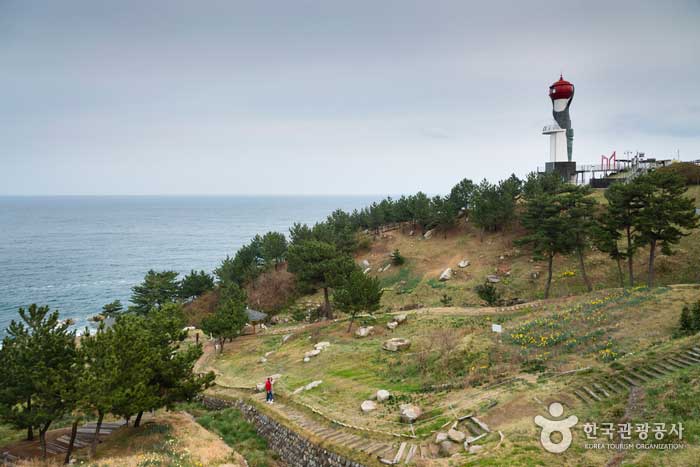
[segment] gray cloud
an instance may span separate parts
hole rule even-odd
[[[521,175],[544,164],[548,147],[540,128],[551,119],[546,87],[562,73],[577,85],[571,116],[576,133],[574,155],[581,163],[596,160],[601,153],[631,149],[662,157],[680,151],[685,157],[700,157],[700,115],[697,111],[700,45],[698,2],[544,2],[384,1],[287,1],[247,2],[228,1],[88,2],[5,1],[0,4],[0,89],[4,89],[0,113],[0,193],[353,193],[444,192],[461,177],[497,179],[513,171]]]

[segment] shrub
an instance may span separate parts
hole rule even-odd
[[[694,164],[690,162],[678,162],[665,167],[657,169],[658,172],[666,172],[678,174],[684,179],[686,185],[700,185],[700,166]]]
[[[687,305],[682,308],[679,325],[681,334],[691,334],[693,329],[693,322],[691,318],[691,315],[689,307]]]
[[[443,294],[440,300],[440,303],[445,307],[450,307],[453,305],[453,301],[452,297],[447,295],[448,294]]]
[[[399,250],[400,249],[395,249],[391,255],[391,263],[396,266],[400,266],[404,264],[405,263],[405,259],[401,254]]]
[[[492,306],[499,302],[500,298],[500,293],[497,289],[495,285],[488,282],[483,284],[476,287],[475,290],[478,296],[483,300],[490,306]]]

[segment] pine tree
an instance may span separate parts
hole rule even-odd
[[[684,230],[690,230],[698,227],[698,218],[695,213],[694,203],[691,198],[683,196],[686,188],[682,177],[673,173],[656,171],[636,178],[634,184],[639,185],[642,193],[641,202],[642,206],[633,224],[639,233],[639,244],[649,245],[648,276],[647,287],[654,287],[655,273],[654,265],[658,246],[662,255],[669,255],[673,253],[672,246],[678,244],[682,237],[690,234]]]
[[[565,194],[554,194],[543,191],[536,191],[526,195],[526,201],[525,210],[521,218],[521,223],[527,231],[526,235],[515,242],[519,245],[528,245],[532,247],[534,259],[547,259],[548,273],[544,296],[548,299],[553,272],[553,260],[556,255],[570,253],[575,247],[571,230],[571,221],[566,217],[565,213],[568,202]]]
[[[333,301],[337,308],[346,313],[350,314],[350,320],[348,328],[348,332],[350,332],[354,321],[358,313],[363,312],[372,313],[380,308],[381,297],[383,292],[380,284],[379,279],[364,274],[358,269],[354,269],[338,288],[334,289]]]
[[[295,274],[300,285],[304,287],[323,289],[324,295],[324,307],[327,319],[332,319],[332,310],[330,301],[329,290],[335,286],[342,283],[355,267],[352,257],[337,251],[335,246],[329,243],[312,240],[292,245],[288,252],[288,270]]]
[[[267,264],[274,264],[275,270],[277,270],[280,263],[284,262],[288,246],[284,234],[277,232],[267,232],[262,238],[261,249],[263,258]]]
[[[149,270],[142,283],[132,287],[132,293],[131,302],[134,304],[128,310],[141,314],[146,314],[154,308],[159,308],[166,303],[173,302],[176,300],[179,294],[179,284],[177,280],[178,273],[174,271],[163,271],[157,272],[153,270]]]
[[[234,296],[229,295],[221,301],[214,314],[205,318],[202,322],[202,330],[206,333],[218,339],[221,353],[222,353],[226,339],[231,339],[240,335],[244,327],[248,321],[245,302]]]

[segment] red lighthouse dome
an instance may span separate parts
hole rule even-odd
[[[568,81],[564,80],[562,75],[560,75],[560,79],[554,83],[549,87],[549,95],[552,100],[565,99],[569,99],[573,96],[574,92],[574,85]]]

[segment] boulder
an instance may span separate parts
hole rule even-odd
[[[402,404],[400,407],[401,420],[406,423],[412,423],[418,419],[422,415],[422,411],[417,405],[411,404]]]
[[[256,390],[257,392],[261,392],[265,391],[265,383],[256,383]]]
[[[259,363],[263,364],[267,362],[267,358],[263,357],[261,357],[259,361]]]
[[[488,275],[487,277],[487,281],[490,283],[498,283],[500,282],[500,278],[496,275]]]
[[[310,390],[322,384],[322,380],[318,380],[310,383],[305,386],[304,389],[306,391]]]
[[[433,229],[426,231],[423,235],[423,236],[425,239],[429,239],[433,236],[434,232],[434,229]]]
[[[439,444],[448,439],[448,434],[444,432],[438,432],[436,435],[435,439],[435,443],[438,444]]]
[[[485,448],[481,445],[477,445],[469,446],[465,443],[465,449],[468,449],[468,452],[471,454],[476,454]]]
[[[464,259],[458,263],[458,267],[461,268],[465,268],[469,266],[470,264],[470,262],[468,260]]]
[[[448,268],[444,270],[439,277],[439,280],[442,281],[446,281],[451,279],[452,277],[452,269],[450,268]]]
[[[413,230],[412,230],[409,232],[409,236],[413,236],[415,235],[415,231]]]
[[[461,443],[465,441],[466,436],[464,432],[456,430],[457,429],[450,429],[447,434],[448,438],[456,443]]]
[[[398,323],[396,321],[392,321],[387,323],[387,328],[393,330],[398,326]]]
[[[288,335],[283,336],[282,341],[282,343],[284,343],[293,335],[289,334],[286,334]]]
[[[366,400],[362,402],[361,406],[361,410],[365,413],[367,413],[377,409],[377,403],[371,400]]]
[[[275,382],[282,378],[282,374],[274,374],[269,376],[273,381],[274,382]]]
[[[374,326],[368,326],[366,327],[361,327],[356,330],[355,335],[358,337],[366,337],[373,333]]]
[[[394,320],[397,324],[403,324],[407,319],[407,315],[405,314],[400,314],[395,317]]]
[[[307,385],[300,387],[293,391],[293,394],[297,394],[303,391],[307,391],[312,389],[322,384],[322,380],[318,380],[307,384]]]
[[[383,349],[394,352],[406,350],[410,347],[411,343],[408,339],[402,338],[393,338],[384,342]]]
[[[304,354],[304,358],[311,358],[316,356],[320,354],[322,350],[316,349],[309,351]]]
[[[455,450],[455,447],[453,443],[448,440],[444,440],[446,441],[442,441],[439,445],[439,454],[443,457],[448,457],[452,455]]]
[[[303,362],[305,363],[310,361],[310,358],[308,357],[304,357]]]
[[[319,350],[319,351],[323,350],[331,345],[330,342],[324,341],[322,342],[320,342],[314,345],[314,349]]]
[[[540,272],[538,271],[534,271],[530,273],[530,275],[531,279],[535,280],[539,278]]]
[[[269,357],[273,352],[274,354],[274,351],[269,351],[265,353],[264,356],[265,358]]]
[[[388,400],[391,396],[390,392],[386,390],[381,389],[376,392],[376,398],[378,402],[384,402]]]
[[[363,260],[362,260],[361,264],[363,268],[369,268],[370,266],[369,260],[365,259]]]

